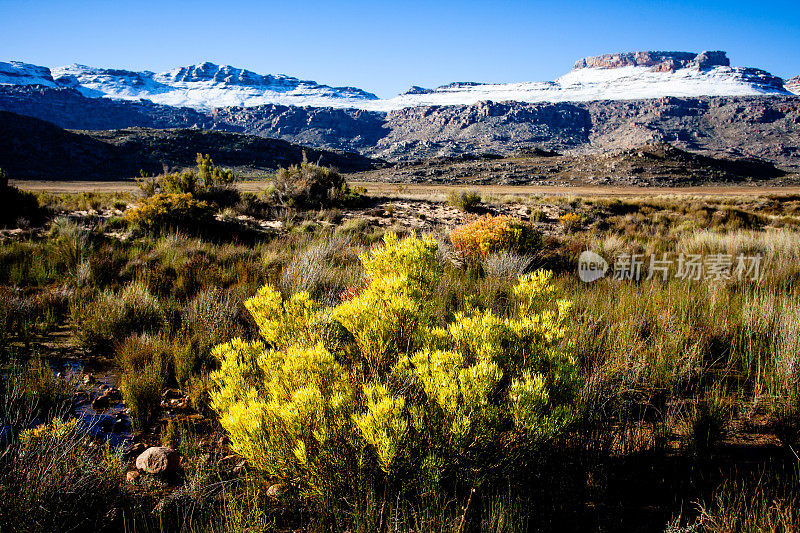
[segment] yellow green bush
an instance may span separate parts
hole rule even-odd
[[[541,233],[530,223],[517,218],[505,215],[486,215],[473,221],[454,228],[449,235],[454,247],[461,252],[466,259],[477,261],[485,259],[491,254],[503,250],[508,250],[528,252],[533,251],[541,245]]]
[[[437,323],[430,303],[439,286],[442,271],[434,238],[412,236],[402,240],[390,232],[381,247],[359,257],[369,278],[364,289],[336,307],[326,307],[303,292],[286,297],[267,285],[245,304],[258,325],[262,340],[248,341],[237,338],[214,348],[221,367],[212,376],[211,403],[230,437],[232,448],[256,468],[299,488],[300,492],[323,504],[334,494],[344,495],[353,477],[367,472],[384,484],[440,476],[439,470],[466,476],[470,468],[481,469],[486,455],[499,453],[510,460],[515,452],[530,451],[565,430],[575,414],[575,398],[582,378],[576,359],[564,350],[565,323],[571,304],[556,300],[548,272],[524,275],[515,287],[515,310],[507,316],[498,316],[490,310],[467,308],[445,324]]]
[[[159,193],[141,201],[137,206],[126,211],[126,218],[131,225],[135,225],[147,232],[156,232],[163,229],[174,228],[200,227],[212,219],[213,209],[208,203],[196,200],[191,193]]]

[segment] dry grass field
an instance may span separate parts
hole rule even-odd
[[[27,531],[309,531],[398,532],[632,531],[675,532],[796,531],[800,493],[800,358],[800,188],[711,187],[669,188],[454,186],[344,182],[328,169],[308,165],[274,180],[215,185],[171,175],[143,182],[25,182],[9,188],[0,239],[0,417],[7,422],[0,434],[0,529]],[[589,283],[580,280],[579,255],[589,249],[609,261],[605,276]],[[665,275],[647,276],[655,260],[670,260]],[[166,453],[149,465],[142,455]],[[639,276],[631,268],[633,257],[641,259]]]

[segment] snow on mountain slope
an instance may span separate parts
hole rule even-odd
[[[52,69],[54,79],[57,83],[75,88],[86,96],[95,97],[100,96],[122,99],[147,99],[159,104],[207,109],[217,107],[238,106],[245,107],[270,103],[290,105],[353,107],[361,100],[376,100],[376,96],[356,88],[348,87],[331,87],[287,76],[260,75],[250,71],[229,66],[219,66],[208,62],[198,65],[178,68],[158,74],[148,71],[136,72],[122,70],[102,69],[76,65]]]
[[[55,87],[56,85],[51,75],[50,69],[21,62],[15,61],[9,62],[0,62],[0,84],[17,85],[40,85],[50,87]]]
[[[798,95],[800,95],[800,76],[796,76],[785,81],[785,86],[788,91]]]
[[[244,69],[205,63],[158,73],[96,68],[78,65],[50,69],[18,62],[0,63],[0,84],[57,86],[74,88],[85,96],[131,100],[144,99],[160,104],[206,109],[222,107],[247,107],[268,104],[295,106],[353,108],[374,111],[389,111],[409,107],[433,105],[470,105],[482,101],[554,102],[645,99],[665,97],[736,96],[800,93],[797,81],[792,84],[759,69],[732,68],[725,52],[714,51],[697,54],[686,52],[642,52],[610,54],[582,59],[576,63],[572,71],[554,81],[511,83],[452,83],[431,90],[415,86],[395,98],[379,99],[373,94],[354,87],[333,87],[282,75],[261,75]]]
[[[771,94],[788,94],[781,79],[759,69],[730,67],[724,52],[705,52],[697,55],[671,52],[640,52],[632,54],[617,54],[587,58],[577,62],[573,70],[553,82],[531,82],[500,84],[454,83],[430,91],[415,87],[405,93],[387,101],[389,108],[430,105],[472,104],[486,100],[499,101],[512,100],[524,102],[553,102],[646,99],[665,97],[736,96]]]

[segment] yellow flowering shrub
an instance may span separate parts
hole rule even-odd
[[[159,193],[141,201],[138,205],[131,209],[126,210],[125,216],[130,224],[135,225],[148,232],[153,232],[168,228],[187,227],[198,227],[210,221],[213,214],[213,208],[203,201],[196,200],[191,193]]]
[[[221,366],[213,375],[212,404],[235,449],[254,466],[282,480],[296,484],[304,494],[323,501],[338,483],[340,489],[365,470],[389,484],[424,473],[425,465],[437,465],[435,469],[461,469],[466,461],[480,469],[482,454],[496,454],[516,448],[529,449],[562,432],[572,420],[581,375],[576,359],[563,350],[565,325],[570,309],[569,302],[556,300],[549,273],[537,272],[523,276],[515,287],[515,312],[500,317],[489,310],[473,309],[456,314],[448,324],[437,323],[432,305],[442,272],[435,240],[429,237],[400,239],[389,233],[382,246],[360,257],[369,281],[364,289],[334,308],[325,307],[302,292],[286,297],[268,285],[247,302],[263,339],[251,342],[235,339],[214,349]]]
[[[451,231],[450,238],[453,246],[463,254],[467,260],[482,260],[492,253],[502,250],[530,251],[538,248],[541,243],[541,233],[530,223],[517,218],[505,215],[486,215],[471,222],[457,227]]]
[[[55,418],[48,423],[40,425],[34,428],[26,430],[20,433],[20,442],[26,447],[43,440],[50,441],[62,440],[73,434],[78,420],[74,418],[66,421],[61,418]]]
[[[561,223],[566,232],[570,232],[578,229],[581,227],[583,220],[581,215],[576,213],[567,213],[559,217]]]

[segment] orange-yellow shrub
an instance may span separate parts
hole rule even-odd
[[[469,260],[482,260],[492,253],[502,250],[530,251],[537,248],[541,243],[541,233],[530,223],[517,218],[505,215],[494,216],[486,215],[468,223],[457,227],[451,232],[450,237],[453,246],[458,250]]]

